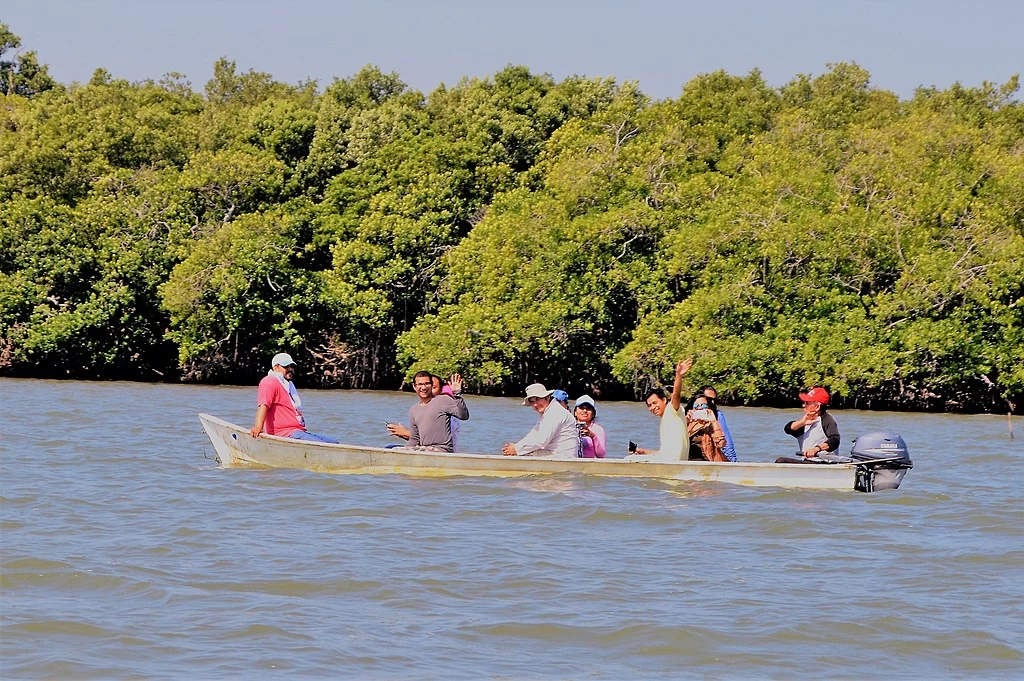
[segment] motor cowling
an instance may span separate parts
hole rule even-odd
[[[886,462],[912,464],[906,442],[899,433],[888,431],[881,431],[861,435],[854,439],[850,454],[853,459],[860,461],[869,461],[882,459]]]
[[[860,435],[854,439],[850,454],[855,461],[870,462],[858,466],[856,488],[861,491],[868,492],[884,489],[897,489],[907,471],[913,467],[906,442],[899,433],[888,431],[881,431]]]

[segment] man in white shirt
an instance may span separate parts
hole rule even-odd
[[[546,389],[542,384],[536,383],[527,387],[523,405],[530,405],[541,417],[537,424],[527,435],[517,442],[505,444],[502,451],[505,456],[530,456],[560,458],[577,458],[580,452],[580,438],[575,418],[552,397],[554,391]]]
[[[647,460],[661,462],[685,460],[688,458],[689,444],[685,422],[680,411],[682,378],[692,366],[692,358],[678,362],[676,366],[674,383],[671,398],[667,398],[661,388],[652,388],[647,394],[645,402],[650,412],[661,419],[659,432],[660,436],[660,446],[658,450],[638,448],[626,458],[644,456]]]

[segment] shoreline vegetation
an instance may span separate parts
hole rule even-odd
[[[201,91],[176,73],[143,83],[119,80],[100,67],[87,84],[58,84],[8,26],[0,23],[0,376],[255,384],[272,354],[286,350],[300,363],[305,387],[393,389],[418,370],[463,374],[472,393],[515,394],[534,380],[607,399],[631,399],[670,376],[678,357],[696,358],[688,382],[715,385],[726,404],[792,406],[799,388],[827,385],[840,408],[1019,413],[1024,397],[1024,120],[1017,75],[1006,83],[919,89],[907,101],[871,85],[868,72],[849,62],[769,88],[758,71],[739,76],[719,71],[692,78],[674,99],[651,100],[632,83],[606,78],[554,78],[518,66],[421,93],[372,65],[329,84],[286,84],[221,58]]]

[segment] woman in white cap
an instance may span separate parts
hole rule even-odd
[[[596,406],[594,400],[588,395],[582,395],[576,399],[574,413],[580,433],[581,441],[581,457],[586,458],[606,458],[606,434],[604,428],[595,422],[596,418]]]

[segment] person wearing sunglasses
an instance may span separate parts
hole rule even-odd
[[[691,397],[686,408],[686,419],[687,433],[689,440],[689,459],[711,461],[725,462],[729,461],[724,452],[727,441],[717,416],[717,411],[712,402],[703,392],[699,391]]]
[[[724,411],[717,406],[717,391],[712,385],[706,385],[699,390],[708,398],[710,406],[714,412],[725,436],[726,442],[723,452],[728,460],[735,463],[738,459],[730,429]]]
[[[819,385],[798,396],[803,404],[804,416],[786,424],[784,431],[797,439],[799,449],[805,459],[815,458],[824,453],[837,451],[841,441],[838,426],[833,416],[827,412],[827,406],[830,400],[830,395],[826,389]]]

